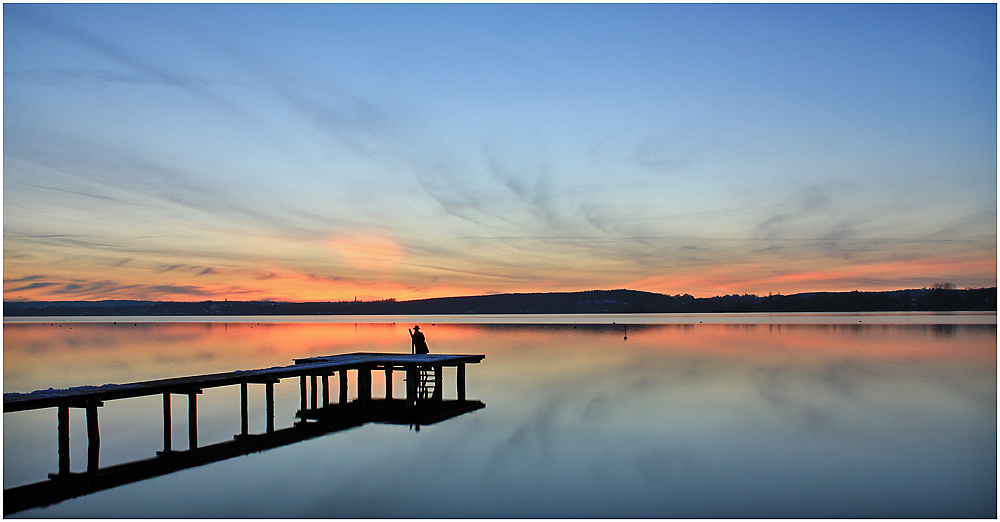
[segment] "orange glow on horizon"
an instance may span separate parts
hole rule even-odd
[[[114,269],[114,281],[105,272],[96,270],[89,277],[85,271],[49,274],[45,279],[5,273],[4,299],[8,301],[24,300],[53,301],[89,300],[236,301],[268,300],[294,302],[405,300],[507,293],[564,292],[624,288],[672,295],[685,293],[700,297],[734,294],[753,294],[765,296],[771,293],[791,294],[804,292],[881,291],[928,287],[937,282],[951,282],[960,287],[987,287],[996,285],[997,259],[959,260],[941,258],[867,263],[842,266],[806,266],[790,264],[783,268],[775,268],[773,263],[755,263],[703,266],[629,281],[609,274],[593,284],[578,283],[594,279],[592,275],[570,273],[560,274],[564,279],[540,279],[520,283],[512,276],[509,281],[458,284],[440,283],[427,275],[418,278],[397,273],[405,263],[402,251],[394,241],[373,236],[369,238],[340,238],[330,241],[328,247],[357,267],[345,277],[323,276],[286,267],[264,266],[253,269],[234,267],[152,270],[146,266],[126,266]],[[5,268],[23,272],[28,269],[15,264]]]
[[[965,274],[984,279],[992,278],[992,284],[982,286],[996,286],[997,260],[959,261],[944,259],[924,259],[909,261],[895,261],[803,270],[791,267],[786,270],[776,269],[761,263],[703,269],[697,272],[651,278],[637,281],[634,286],[670,294],[688,293],[697,297],[710,297],[718,295],[745,294],[767,295],[771,293],[793,294],[806,292],[883,291],[928,287],[937,282],[950,282]],[[920,284],[904,284],[901,280],[924,281]]]

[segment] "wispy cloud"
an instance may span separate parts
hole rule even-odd
[[[33,290],[50,287],[55,285],[58,283],[42,282],[37,282],[35,283],[30,283],[30,284],[18,287],[5,288],[5,291],[15,292],[19,292]]]
[[[104,212],[128,212],[152,215],[178,216],[197,221],[197,227],[225,226],[229,223],[246,225],[243,229],[277,236],[302,239],[321,238],[332,228],[347,226],[346,220],[309,212],[280,200],[271,200],[267,206],[256,206],[252,202],[262,196],[248,197],[266,191],[266,187],[239,187],[225,186],[196,172],[159,164],[155,158],[135,157],[128,152],[115,150],[86,140],[61,137],[19,134],[5,139],[5,156],[60,174],[41,184],[37,175],[20,181],[15,174],[8,183],[8,192],[18,186],[56,192],[119,204],[118,208],[105,208]],[[184,210],[173,210],[178,205]]]
[[[127,67],[142,73],[144,80],[140,82],[129,81],[129,83],[156,83],[174,86],[217,105],[241,114],[244,112],[227,100],[206,89],[207,81],[172,71],[105,39],[41,13],[35,9],[26,9],[19,6],[9,6],[3,10],[6,18],[14,22],[23,24],[50,35],[76,44]],[[87,78],[108,81],[136,80],[136,76],[109,73],[96,76],[90,74]],[[71,69],[61,71],[65,75],[72,75],[75,71]]]
[[[155,74],[145,73],[131,74],[119,71],[78,68],[62,68],[60,69],[42,69],[8,70],[4,71],[4,79],[10,81],[22,81],[36,83],[66,83],[79,85],[92,84],[160,85],[178,86],[183,85],[200,85],[206,87],[220,84],[220,82],[211,82],[207,80],[193,78],[180,85],[176,80]]]
[[[44,276],[38,275],[30,275],[17,278],[4,278],[3,281],[5,283],[16,283],[23,282],[32,281],[45,278]]]
[[[168,300],[189,297],[211,298],[217,292],[204,286],[190,285],[150,284],[132,284],[110,279],[89,280],[80,278],[68,279],[43,275],[32,275],[31,278],[45,280],[18,287],[9,285],[10,281],[4,280],[4,294],[15,292],[34,300],[63,300],[70,299],[93,300],[116,299],[161,299]]]
[[[373,103],[358,96],[327,91],[323,102],[315,101],[286,87],[275,87],[285,101],[321,131],[335,138],[356,154],[372,159],[384,149],[386,141],[392,132],[392,126],[386,113]],[[332,104],[333,99],[340,102],[337,107]]]

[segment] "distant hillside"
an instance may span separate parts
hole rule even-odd
[[[4,302],[4,316],[152,316],[175,315],[362,315],[477,314],[540,314],[781,312],[866,312],[889,311],[997,311],[997,287],[979,289],[915,289],[884,292],[825,292],[761,297],[749,294],[698,298],[688,295],[670,295],[630,290],[601,290],[561,293],[523,293],[425,299],[398,302],[394,300],[358,302],[316,302],[298,303],[263,301],[229,301],[177,302],[143,301],[51,302]]]

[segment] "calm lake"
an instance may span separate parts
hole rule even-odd
[[[296,358],[357,352],[410,353],[408,329],[419,323],[433,354],[485,354],[483,362],[467,365],[467,398],[482,401],[487,407],[423,427],[374,423],[145,480],[19,513],[14,517],[159,518],[522,517],[683,518],[786,517],[997,518],[997,314],[882,314],[688,315],[626,316],[307,317],[51,319],[3,323],[4,393],[118,383],[289,365]],[[153,458],[164,442],[161,395],[110,401],[100,408],[100,467]],[[56,408],[3,414],[3,488],[44,481],[58,468]],[[240,386],[206,389],[197,403],[198,446],[230,441],[241,431]],[[274,385],[275,429],[293,427],[300,404],[300,380],[291,377]],[[84,409],[70,408],[71,471],[87,471],[87,423]],[[172,405],[173,450],[188,448],[187,401],[179,395]],[[249,431],[265,431],[264,386],[249,385]],[[455,399],[455,368],[445,369],[444,399]],[[385,374],[375,371],[372,380],[373,397],[384,397]],[[405,394],[402,372],[393,373],[395,397]],[[352,380],[350,400],[358,393]]]

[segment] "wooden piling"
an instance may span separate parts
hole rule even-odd
[[[443,366],[434,366],[435,384],[432,399],[439,401],[443,399]]]
[[[406,368],[406,400],[410,403],[414,403],[417,399],[418,382],[420,378],[418,369],[414,367]]]
[[[249,406],[248,401],[248,382],[241,382],[241,435],[249,435],[249,429],[248,410]]]
[[[188,420],[189,442],[189,451],[198,448],[197,418],[197,396],[200,390],[188,393]]]
[[[372,377],[370,368],[360,368],[357,370],[358,376],[358,400],[365,401],[371,399],[372,385]]]
[[[164,440],[164,444],[163,453],[169,453],[172,449],[172,443],[171,438],[172,434],[171,417],[171,401],[170,392],[163,392],[163,418]]]
[[[458,400],[462,401],[466,401],[466,365],[463,363],[457,365],[457,390]]]
[[[70,457],[69,406],[59,406],[57,413],[58,427],[57,425],[58,439],[58,471],[59,475],[68,475],[70,472]]]
[[[96,472],[99,467],[100,441],[98,414],[97,408],[103,404],[97,403],[93,403],[86,406],[86,410],[88,433],[88,463],[87,468],[88,472]]]
[[[265,384],[266,406],[266,432],[269,434],[274,432],[274,390],[273,388],[274,382],[269,381]]]
[[[310,378],[311,391],[310,392],[310,403],[311,409],[317,409],[318,405],[318,396],[317,375],[311,375]]]
[[[344,404],[347,402],[348,392],[348,380],[347,369],[343,369],[339,371],[339,404]]]
[[[300,410],[305,411],[307,408],[307,400],[306,396],[307,392],[306,377],[305,375],[301,375],[299,379],[300,383]]]
[[[386,368],[385,371],[385,383],[386,381],[385,390],[385,399],[392,399],[393,389],[392,376],[393,372],[392,368]]]

